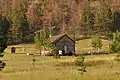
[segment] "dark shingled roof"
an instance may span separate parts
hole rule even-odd
[[[51,36],[50,39],[51,43],[54,43],[59,40],[63,37],[66,36],[74,42],[76,41],[73,40],[65,34],[60,34],[62,35]]]

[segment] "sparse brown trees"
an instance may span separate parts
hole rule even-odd
[[[116,27],[113,26],[118,26],[119,16],[118,17],[119,12],[118,10],[119,6],[115,3],[119,3],[119,1],[118,0],[114,1],[116,0],[37,0],[37,3],[36,1],[20,0],[19,1],[15,0],[0,0],[0,12],[6,16],[9,20],[11,24],[10,32],[9,32],[9,36],[13,38],[10,39],[10,41],[15,40],[19,38],[21,41],[19,42],[23,42],[24,40],[23,36],[24,37],[28,36],[28,34],[32,34],[36,31],[45,27],[48,27],[52,35],[60,34],[65,33],[71,36],[74,40],[76,39],[75,36],[79,37],[79,35],[85,35],[97,33],[101,35],[105,35],[116,30]],[[11,36],[10,35],[14,35],[13,37]],[[105,32],[106,30],[106,34]]]

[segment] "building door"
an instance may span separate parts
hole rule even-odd
[[[67,52],[67,46],[64,46],[65,55]]]

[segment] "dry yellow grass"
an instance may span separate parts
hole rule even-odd
[[[83,40],[80,40],[76,42],[76,51],[78,52],[83,51],[87,51],[92,50],[91,43],[91,39],[87,39]],[[110,41],[106,40],[102,40],[103,44],[103,50],[108,50]]]
[[[12,45],[7,47],[9,48],[6,48],[5,52],[8,53],[12,52],[11,51],[11,47],[14,47],[12,46],[16,47],[16,53],[28,53],[29,52],[34,53],[38,53],[39,52],[38,48],[37,50],[35,44],[20,44],[18,45]]]
[[[20,45],[16,45],[8,46],[8,47],[5,51],[5,52],[10,53],[10,48],[13,46],[17,47],[16,52],[17,53],[24,53],[24,49],[25,49],[25,53],[29,52],[34,53],[39,53],[39,50],[36,49],[35,44],[18,44]],[[87,51],[92,50],[91,43],[91,39],[87,39],[83,40],[80,40],[76,42],[76,52]],[[110,41],[106,40],[102,40],[103,42],[103,50],[108,51]]]
[[[115,55],[110,54],[110,55],[86,56],[86,61],[88,66],[87,67],[87,72],[82,76],[78,70],[79,67],[75,66],[74,61],[75,63],[75,57],[73,56],[65,57],[61,57],[61,59],[55,60],[57,59],[53,59],[53,57],[41,56],[34,56],[36,60],[35,67],[33,66],[32,62],[33,56],[29,56],[22,54],[11,55],[8,53],[6,53],[4,57],[4,59],[7,64],[7,65],[0,73],[0,80],[42,80],[40,79],[45,80],[119,80],[120,78],[120,64],[119,64],[114,61],[113,62],[113,57],[115,57]]]
[[[12,55],[8,52],[10,52],[10,48],[8,47],[6,50],[7,53],[5,54],[4,59],[7,64],[7,65],[0,73],[0,80],[120,80],[120,64],[115,62],[114,60],[113,60],[116,54],[102,55],[94,55],[86,56],[85,62],[87,66],[86,70],[88,71],[85,74],[81,75],[79,70],[78,72],[79,67],[77,66],[75,66],[75,61],[76,57],[72,56],[66,57],[61,57],[61,59],[55,60],[57,59],[53,59],[53,57],[41,56],[34,56],[35,60],[36,58],[35,66],[33,66],[32,62],[33,56],[28,56],[24,54],[12,54]],[[89,39],[85,39],[87,40],[82,40],[77,42],[76,45],[77,51],[91,50],[91,43],[90,45],[91,40]],[[35,49],[35,45],[33,44],[29,44],[25,45],[23,44],[19,44],[21,45],[16,45],[14,46],[21,47],[26,47],[26,52],[32,52],[36,51]],[[104,45],[103,49],[107,49],[105,48],[108,47],[109,43],[109,41],[103,40]],[[23,53],[23,48],[18,48],[17,51],[17,53]]]

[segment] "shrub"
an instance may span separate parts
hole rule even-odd
[[[103,43],[102,45],[102,41],[99,37],[95,36],[93,37],[92,38],[92,43],[91,43],[94,50],[98,53],[99,53],[99,50],[102,49]]]
[[[58,50],[55,46],[52,50],[53,58],[58,59],[60,59],[59,52],[58,54]]]
[[[75,62],[77,66],[84,66],[84,64],[85,56],[81,54],[82,55],[80,55],[76,58]]]
[[[114,60],[118,62],[120,62],[120,54],[118,53],[115,58]]]
[[[84,71],[85,73],[86,71],[86,66],[84,60],[85,62],[85,56],[81,54],[82,55],[80,55],[76,58],[75,62],[77,66],[80,66],[80,69],[77,70],[81,71],[82,75]]]
[[[109,49],[110,47],[110,52],[115,52],[116,53],[120,52],[120,32],[117,31],[117,32],[113,34],[113,39],[111,43],[110,42],[110,46]]]

